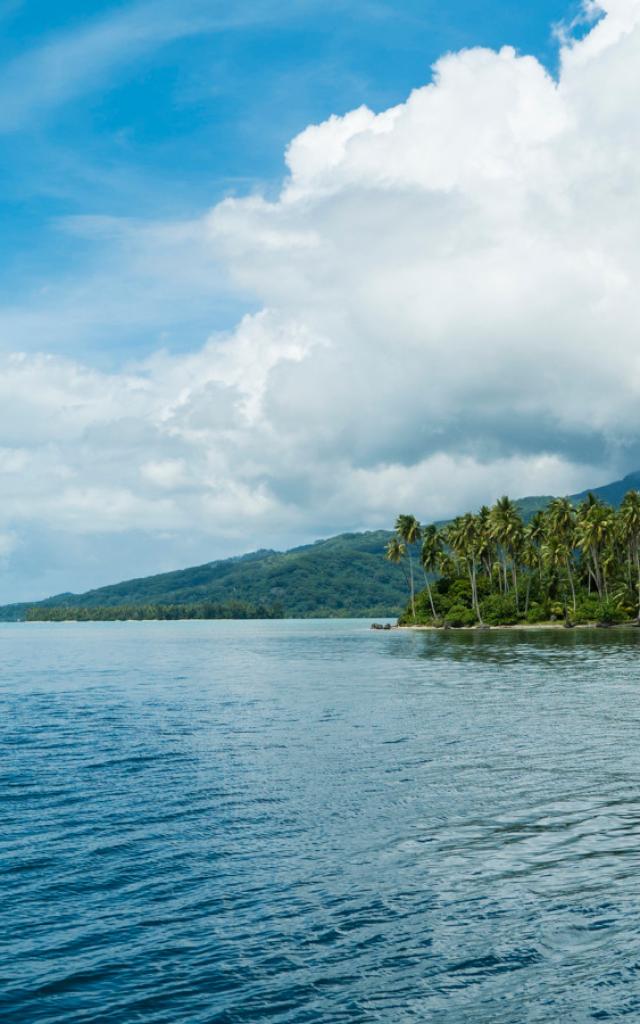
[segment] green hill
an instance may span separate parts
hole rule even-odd
[[[147,604],[178,604],[208,602],[224,605],[240,601],[277,610],[286,617],[335,616],[381,616],[398,614],[405,601],[405,583],[401,570],[384,560],[384,548],[389,536],[387,530],[356,534],[346,534],[284,552],[262,551],[195,567],[106,586],[80,595],[64,593],[36,603],[40,607],[74,607],[95,608]],[[0,607],[0,619],[23,619],[29,604]]]
[[[406,586],[402,572],[383,558],[390,531],[380,531],[344,534],[285,552],[264,550],[195,567],[119,583],[80,594],[64,593],[34,604],[38,607],[79,608],[111,608],[124,606],[192,604],[206,602],[228,606],[234,602],[263,607],[288,617],[357,616],[398,615],[406,602]],[[629,489],[640,488],[640,471],[592,491],[616,507]],[[553,496],[520,498],[517,502],[525,519],[547,505]],[[23,619],[30,604],[22,603],[0,607],[0,620]],[[570,497],[577,503],[586,496],[587,491]]]

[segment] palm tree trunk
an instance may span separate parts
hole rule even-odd
[[[572,596],[572,602],[574,615],[575,615],[577,606],[576,603],[576,596],[574,583],[573,576],[570,565],[570,559],[568,556],[566,560],[566,565]]]
[[[519,600],[518,596],[517,573],[516,566],[514,560],[512,567],[512,573],[514,585],[515,600],[516,606],[516,613],[519,613]]]
[[[407,546],[407,550],[409,562],[410,574],[410,595],[413,619],[415,623],[416,616],[415,605],[415,589],[414,584],[413,561],[408,545]]]
[[[599,598],[602,602],[603,596],[603,592],[601,575],[597,552],[593,546],[591,549],[591,554],[594,570],[594,578]]]
[[[527,615],[529,608],[530,593],[532,577],[532,573],[530,571],[527,575],[527,583],[525,599],[525,605],[524,612],[525,616]]]
[[[636,543],[635,554],[635,559],[637,576],[638,586],[638,612],[637,619],[639,625],[640,623],[640,560],[638,546]]]
[[[437,617],[430,584],[428,578],[426,570],[423,569],[426,587],[431,608],[434,621],[435,621]]]
[[[472,601],[477,618],[480,624],[482,624],[482,620],[478,598],[477,589],[477,577],[475,557],[471,560],[471,569],[470,573],[471,577]]]

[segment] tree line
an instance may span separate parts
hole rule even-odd
[[[475,514],[468,512],[439,529],[435,524],[422,526],[414,515],[398,515],[394,534],[386,548],[386,557],[405,571],[410,600],[400,622],[455,625],[532,623],[564,618],[566,623],[593,622],[612,623],[634,619],[640,624],[640,492],[631,489],[616,510],[591,493],[577,507],[567,498],[557,498],[525,522],[515,503],[506,496]],[[416,586],[416,572],[423,574],[424,586]]]
[[[283,609],[279,606],[270,607],[238,601],[231,601],[223,604],[207,602],[176,604],[156,604],[84,607],[60,606],[33,606],[26,611],[26,621],[124,621],[133,620],[236,619],[275,619],[283,617]]]

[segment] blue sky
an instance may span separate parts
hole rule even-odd
[[[0,302],[10,307],[42,304],[44,295],[70,288],[94,266],[101,271],[106,257],[103,233],[69,230],[70,217],[133,218],[152,221],[194,217],[226,195],[275,190],[284,174],[284,146],[305,126],[365,104],[379,111],[400,102],[428,78],[430,65],[445,51],[480,45],[497,48],[507,42],[555,67],[558,49],[551,27],[569,14],[562,0],[513,4],[500,3],[357,0],[338,2],[252,0],[232,6],[212,0],[157,0],[131,4],[5,0],[0,6],[0,131],[3,136],[0,199],[3,229],[0,239]],[[181,309],[171,309],[160,324],[152,314],[131,325],[109,317],[72,333],[60,325],[43,338],[40,322],[21,328],[19,346],[76,353],[80,348],[89,360],[112,366],[133,352],[150,352],[159,342],[183,349],[201,342],[208,331],[231,325],[251,300],[245,296],[233,299],[214,288]]]
[[[207,0],[139,0],[131,2],[0,0],[0,535],[0,601],[33,599],[267,547],[284,548],[340,532],[389,526],[399,511],[411,511],[427,522],[493,501],[499,494],[573,493],[640,467],[640,360],[637,354],[640,267],[635,226],[640,215],[640,0],[492,4],[370,0],[255,0],[233,5]]]

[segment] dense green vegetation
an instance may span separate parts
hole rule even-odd
[[[207,602],[227,607],[234,602],[271,609],[278,608],[285,617],[341,617],[358,616],[377,617],[398,615],[404,605],[405,593],[402,578],[382,557],[389,534],[388,530],[356,534],[345,534],[286,552],[261,551],[242,557],[223,560],[196,567],[139,579],[134,579],[81,594],[61,594],[41,602],[8,606],[0,611],[0,618],[16,620],[25,618],[29,608],[105,609],[151,605],[198,605]]]
[[[56,607],[34,606],[27,609],[25,617],[27,621],[105,621],[152,620],[217,619],[263,619],[282,618],[282,609],[277,606],[270,608],[260,605],[250,605],[236,600],[225,605],[218,605],[211,602],[204,602],[193,604],[120,605],[85,607],[61,606]]]
[[[577,506],[569,498],[556,498],[526,521],[516,504],[505,496],[492,507],[460,516],[440,529],[434,524],[423,528],[413,515],[400,515],[386,549],[386,559],[402,568],[410,598],[400,623],[454,626],[505,625],[563,620],[568,625],[586,623],[611,624],[634,620],[640,624],[640,492],[630,489],[623,497],[618,511],[591,492]],[[415,569],[420,566],[424,577],[424,587],[416,594]]]

